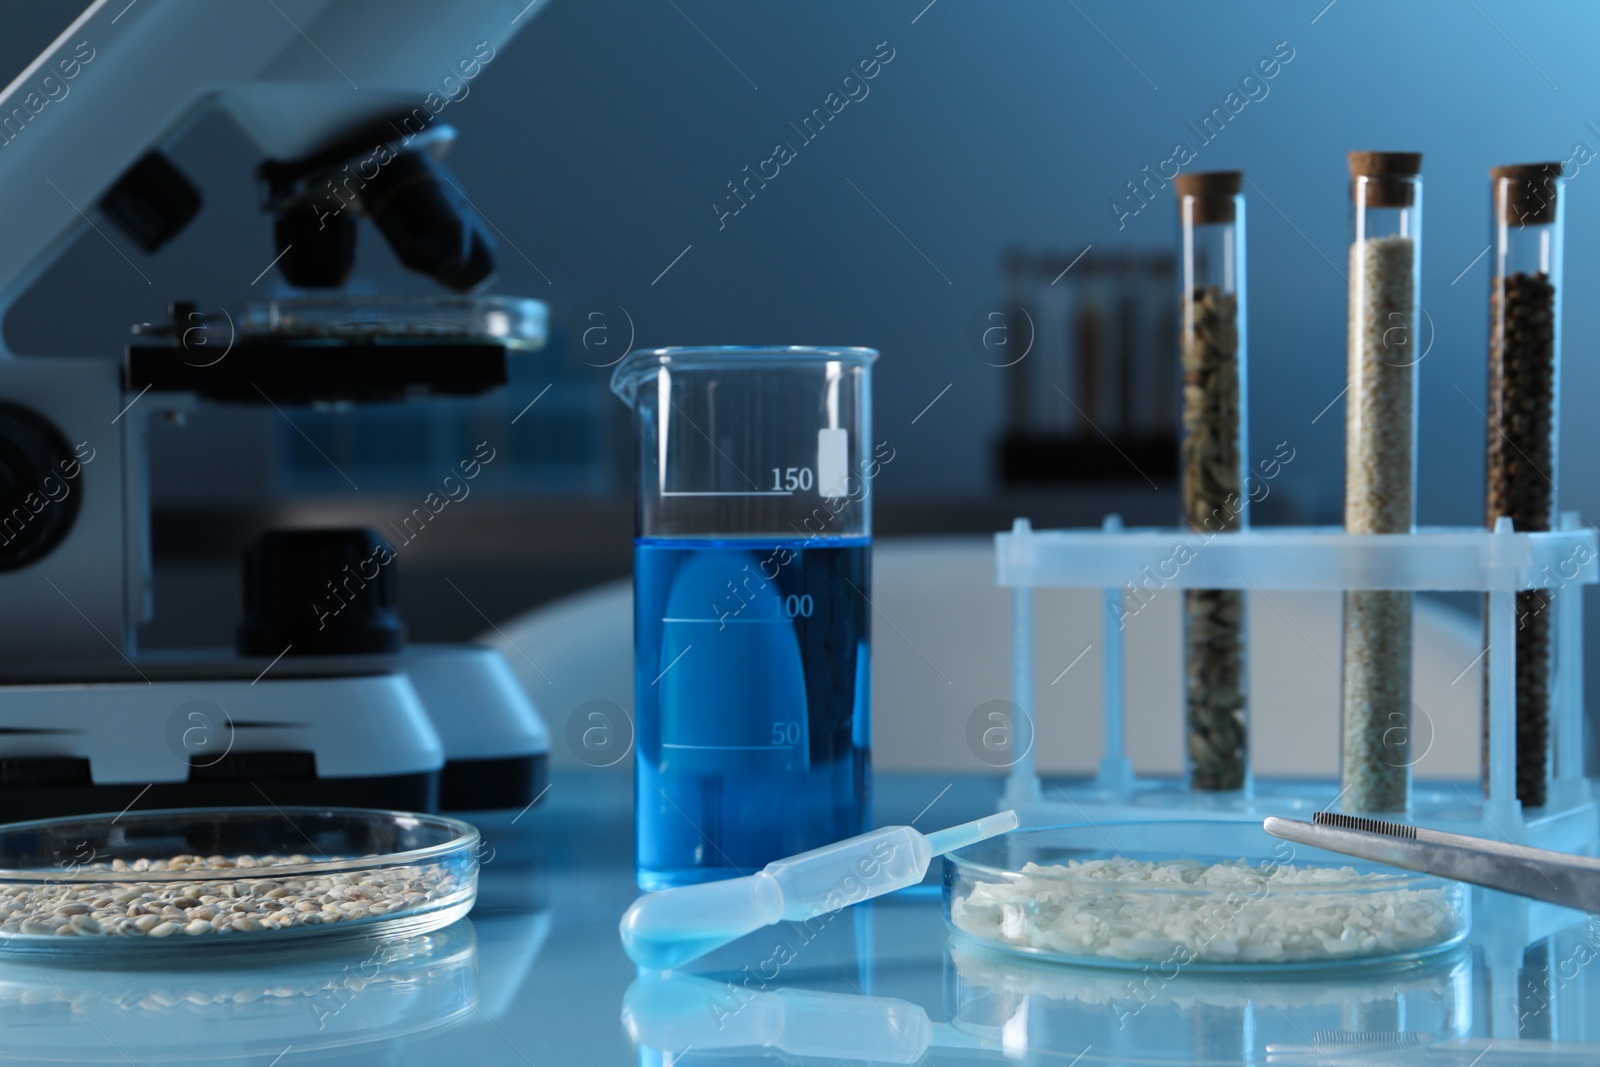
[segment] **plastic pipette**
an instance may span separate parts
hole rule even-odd
[[[768,864],[764,869],[750,876],[660,890],[637,899],[619,924],[624,948],[637,965],[654,969],[668,969],[682,965],[751,932],[780,921],[802,921],[921,882],[933,857],[1015,829],[1019,822],[1015,811],[1005,811],[927,835],[906,826],[887,827]]]

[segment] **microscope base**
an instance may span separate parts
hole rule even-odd
[[[331,805],[421,811],[523,808],[540,797],[547,777],[548,737],[534,709],[496,652],[468,646],[413,646],[398,656],[285,659],[272,667],[219,652],[162,654],[137,661],[143,679],[86,677],[75,680],[0,685],[0,822],[158,807]]]

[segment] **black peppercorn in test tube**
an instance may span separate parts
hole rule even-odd
[[[1500,517],[1509,517],[1519,533],[1555,529],[1557,467],[1560,318],[1563,236],[1562,163],[1532,163],[1491,168],[1493,248],[1490,296],[1486,519],[1491,530]],[[1539,807],[1546,803],[1551,762],[1550,725],[1554,659],[1552,596],[1547,589],[1518,592],[1515,644],[1516,795],[1524,806]],[[1484,686],[1484,767],[1488,765],[1488,685]]]

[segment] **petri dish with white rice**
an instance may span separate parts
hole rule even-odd
[[[957,939],[1029,957],[1070,963],[1141,968],[1150,964],[1193,969],[1311,969],[1408,960],[1443,951],[1463,941],[1470,929],[1470,892],[1464,884],[1367,863],[1267,837],[1256,823],[1173,820],[1053,827],[1018,832],[947,855],[944,876],[945,916]]]

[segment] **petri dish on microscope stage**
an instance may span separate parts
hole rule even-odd
[[[449,925],[470,912],[477,894],[479,834],[470,824],[439,816],[359,809],[268,807],[129,812],[18,823],[0,827],[0,958],[167,959],[345,942],[382,942],[419,935]]]
[[[1013,833],[947,855],[943,891],[947,921],[957,941],[1043,961],[1135,969],[1307,971],[1412,960],[1450,949],[1465,939],[1470,927],[1470,891],[1464,883],[1395,869],[1269,838],[1255,823],[1169,820],[1050,827]]]
[[[244,304],[236,311],[239,334],[301,340],[420,340],[449,338],[497,342],[512,350],[533,350],[544,346],[548,327],[548,308],[539,300],[499,296],[413,295],[282,297]]]
[[[739,875],[779,859],[864,832],[869,789],[870,699],[869,607],[872,481],[885,460],[871,445],[870,368],[878,353],[867,348],[674,348],[632,352],[615,370],[611,388],[633,411],[637,481],[635,561],[636,753],[636,875],[641,887],[651,889]]]

